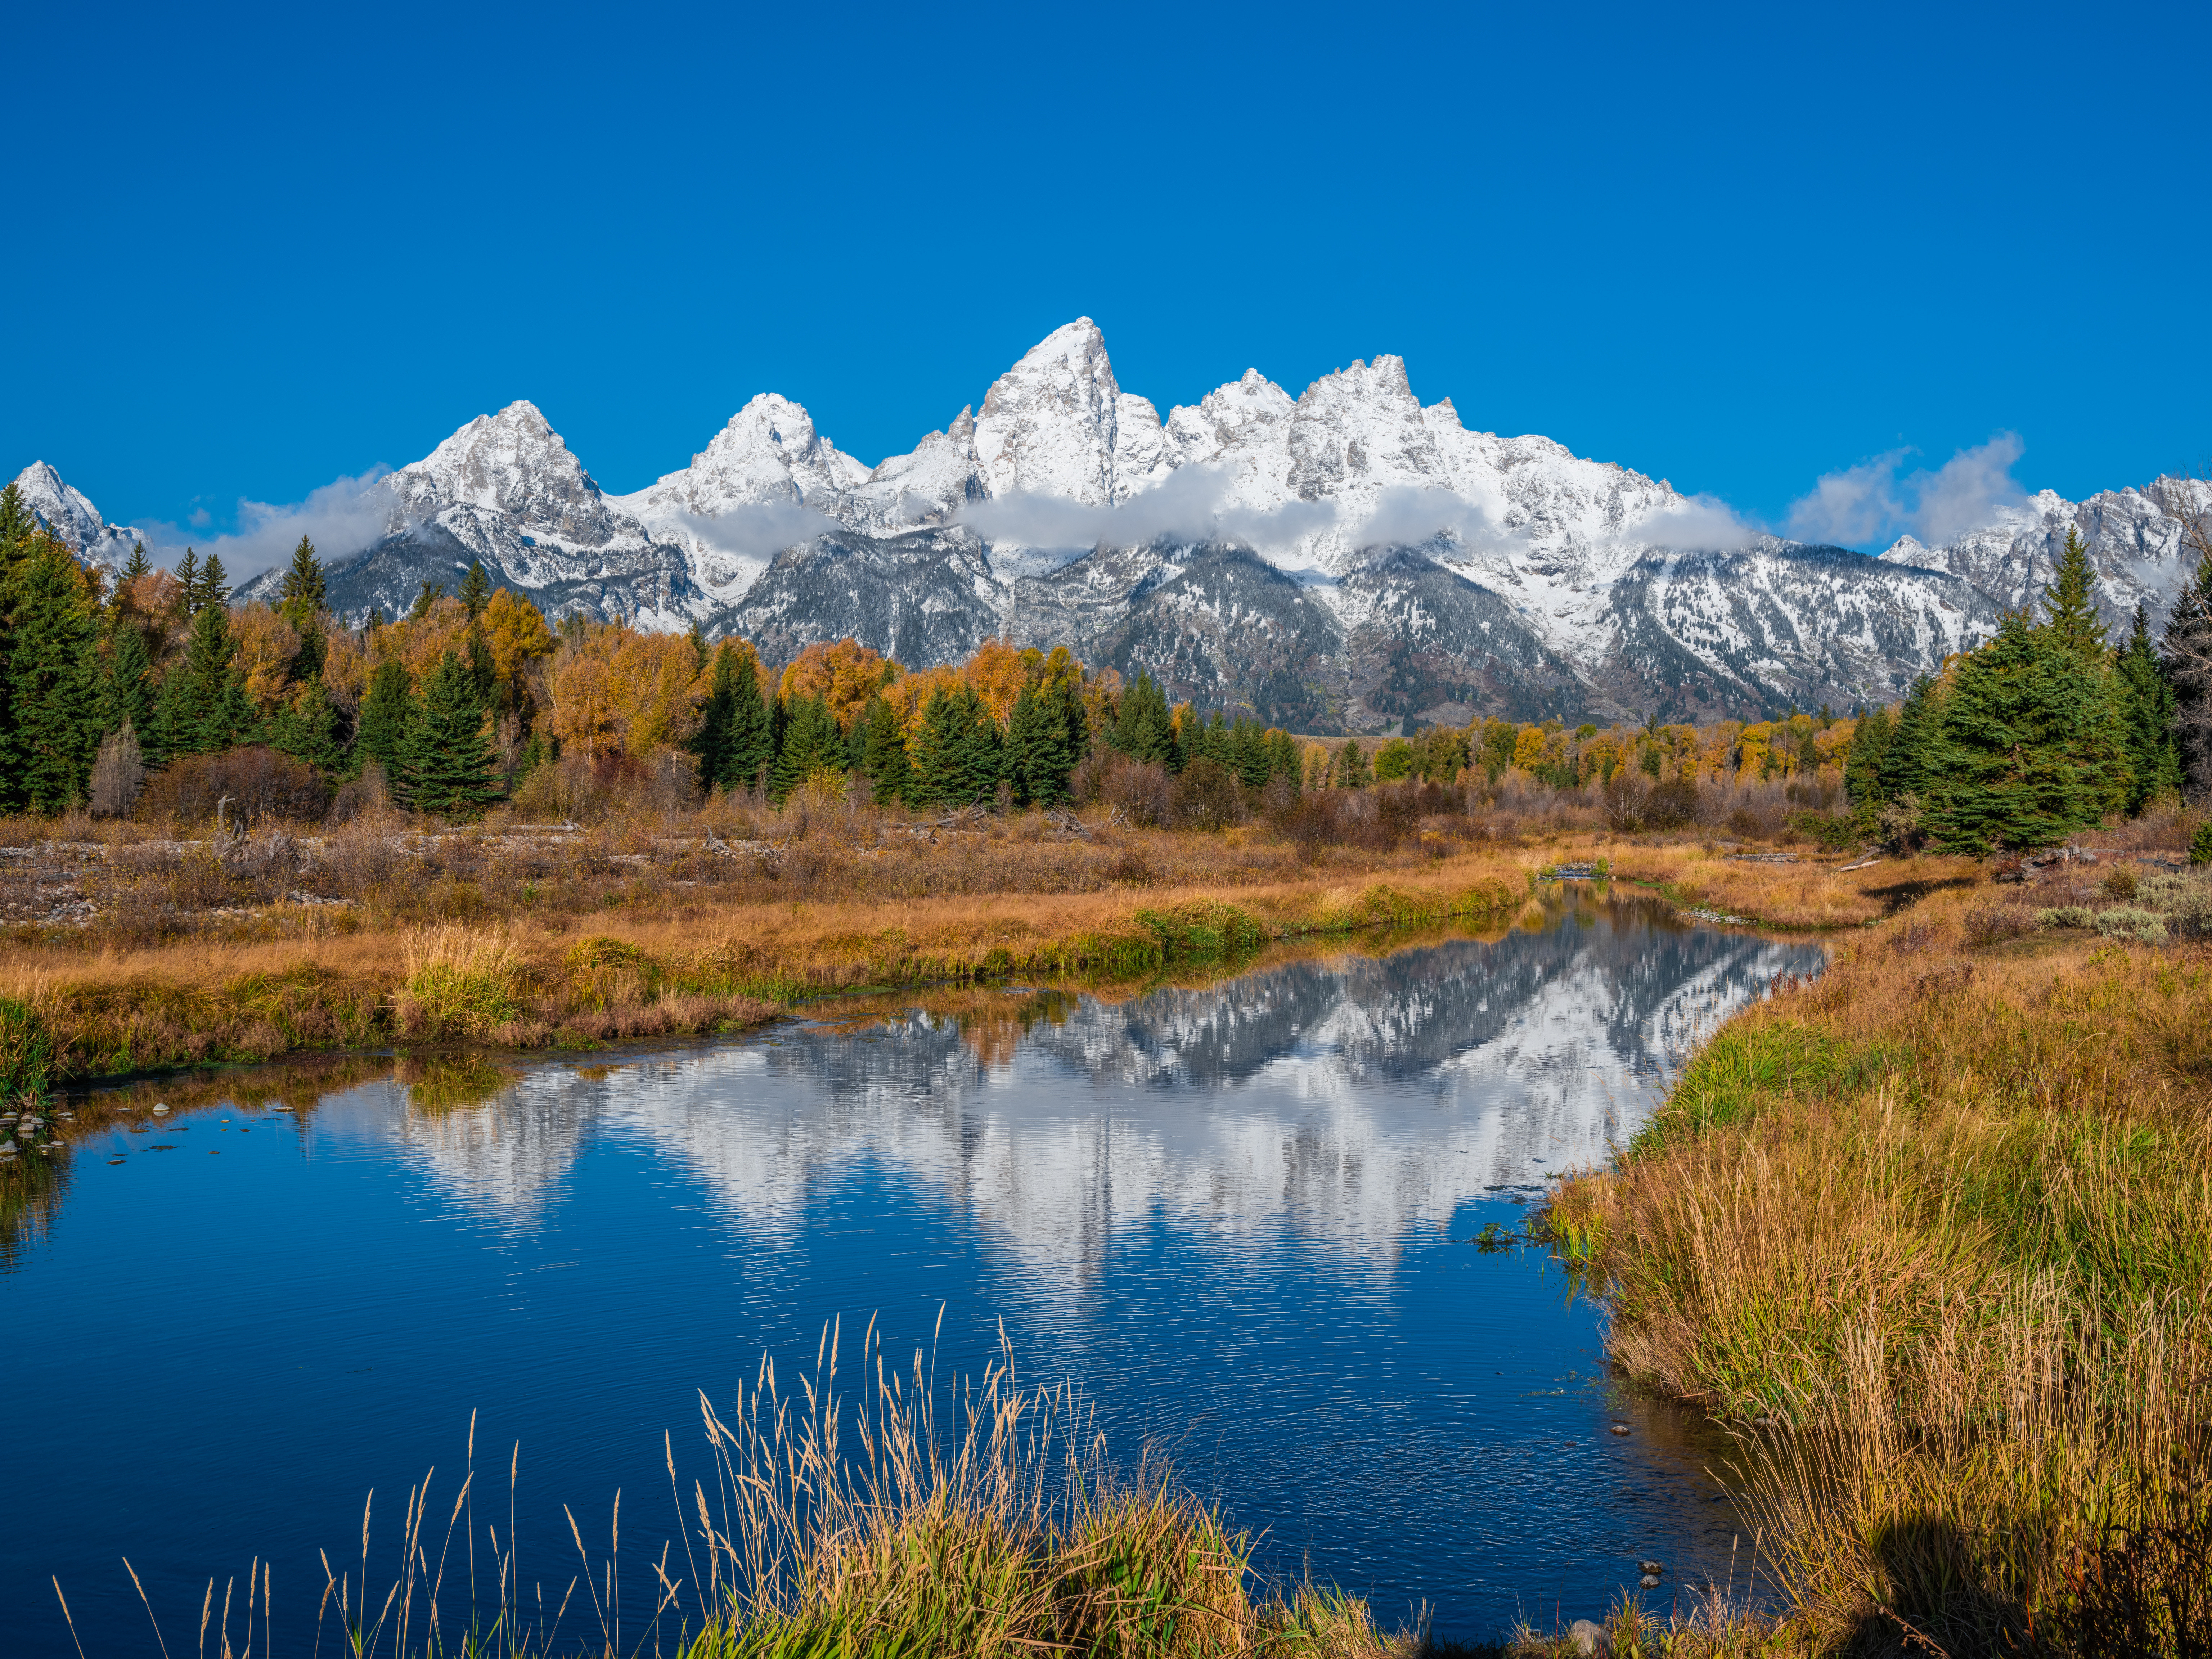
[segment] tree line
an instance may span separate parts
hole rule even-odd
[[[2094,608],[2094,574],[2084,543],[2069,528],[2057,572],[2038,604],[2004,614],[1992,639],[1918,680],[1905,700],[1858,720],[1845,765],[1845,790],[1861,824],[1895,846],[1923,844],[1974,854],[2052,845],[2117,813],[2138,814],[2154,801],[2212,795],[2212,548],[2197,526],[2198,566],[2172,605],[2163,635],[2155,641],[2140,605],[2125,640],[2114,642]]]

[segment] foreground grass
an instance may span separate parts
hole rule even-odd
[[[1739,1484],[1793,1588],[1794,1637],[1827,1650],[1969,1652],[2198,1652],[2212,1624],[2212,950],[2199,939],[2159,947],[2034,925],[2033,898],[1988,888],[1937,890],[1904,915],[1845,943],[1832,969],[1739,1015],[1701,1052],[1613,1170],[1564,1184],[1547,1219],[1560,1253],[1593,1269],[1612,1307],[1611,1352],[1634,1376],[1743,1425]]]

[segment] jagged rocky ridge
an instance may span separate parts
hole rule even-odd
[[[1119,388],[1098,328],[1081,319],[1049,336],[941,430],[872,469],[836,448],[797,403],[757,396],[684,467],[629,495],[608,495],[530,403],[472,420],[427,457],[376,482],[383,533],[331,570],[331,600],[345,614],[404,608],[425,580],[452,584],[471,560],[550,610],[751,637],[777,661],[812,641],[852,635],[915,666],[961,657],[998,632],[1161,678],[1171,693],[1314,732],[1487,715],[1703,718],[1889,699],[2046,581],[2068,524],[2089,538],[2108,618],[2118,623],[2141,599],[2156,617],[2190,566],[2177,514],[2199,485],[2172,478],[2071,504],[2050,493],[1941,549],[1904,539],[1879,557],[1764,537],[1723,550],[1700,546],[1699,507],[1664,481],[1576,456],[1548,439],[1468,431],[1449,400],[1422,406],[1399,358],[1354,363],[1292,396],[1254,370],[1161,420],[1153,404]],[[42,463],[22,475],[43,516],[94,558],[129,542]]]

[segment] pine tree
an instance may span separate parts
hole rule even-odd
[[[2195,800],[2212,794],[2212,550],[2206,551],[2195,574],[2174,599],[2160,647],[2161,666],[2175,696],[2172,720],[2187,794]]]
[[[102,720],[104,732],[118,730],[127,721],[137,733],[147,733],[152,727],[156,689],[153,682],[150,653],[143,629],[130,619],[118,617],[110,612],[110,641],[104,678],[105,703]]]
[[[2087,660],[2102,661],[2109,647],[2106,629],[2096,613],[2094,573],[2086,547],[2074,526],[2068,526],[2059,566],[2044,597],[2045,624],[2055,643]]]
[[[203,605],[195,616],[184,658],[166,683],[155,712],[155,738],[147,746],[164,761],[180,755],[216,752],[252,738],[259,723],[235,668],[236,644],[229,635],[228,610],[219,602]]]
[[[1176,750],[1174,729],[1164,693],[1149,675],[1139,670],[1133,684],[1122,694],[1113,738],[1113,747],[1134,761],[1172,766]]]
[[[1302,781],[1302,761],[1295,738],[1289,732],[1278,729],[1271,729],[1267,737],[1269,779],[1279,776],[1286,778],[1293,793],[1298,793]]]
[[[912,783],[909,802],[919,807],[956,804],[958,799],[958,759],[957,700],[941,685],[933,690],[907,743]]]
[[[390,659],[379,665],[361,706],[350,764],[356,775],[371,760],[381,768],[396,799],[406,800],[406,769],[418,710],[409,672],[398,659]]]
[[[492,595],[493,587],[479,561],[472,561],[461,583],[458,595],[471,623],[480,618]]]
[[[758,788],[774,762],[776,750],[775,723],[762,684],[762,677],[749,653],[735,653],[733,703],[724,773],[720,781],[726,788]]]
[[[231,590],[227,583],[225,571],[219,556],[211,552],[202,566],[198,580],[199,595],[198,608],[226,606]]]
[[[2149,636],[2144,607],[2139,603],[2135,611],[2130,638],[2115,659],[2114,672],[2130,769],[2133,777],[2126,807],[2130,814],[2138,813],[2155,796],[2180,790],[2181,768],[2174,727],[2175,693]]]
[[[1052,696],[1056,704],[1060,730],[1059,759],[1066,773],[1070,774],[1087,757],[1091,749],[1089,718],[1084,702],[1079,670],[1048,683],[1053,688]]]
[[[726,641],[714,653],[714,674],[708,698],[701,711],[701,726],[687,745],[698,762],[698,777],[702,789],[727,786],[730,732],[735,712],[737,685],[737,652]]]
[[[1923,799],[1930,781],[1930,763],[1937,738],[1940,706],[1937,682],[1924,674],[1915,682],[1899,711],[1881,762],[1878,799],[1886,803],[1908,794]]]
[[[102,702],[96,652],[97,631],[76,561],[65,545],[41,538],[11,595],[9,704],[15,714],[9,773],[0,786],[9,801],[40,812],[58,812],[82,799],[101,733]]]
[[[963,684],[955,695],[957,705],[957,758],[956,804],[968,804],[993,797],[1005,772],[1004,744],[996,723],[976,690]]]
[[[1893,720],[1887,708],[1877,708],[1860,716],[1855,724],[1844,769],[1845,795],[1855,807],[1875,807],[1887,799],[1882,785],[1882,766],[1893,732]]]
[[[803,696],[787,708],[787,722],[783,744],[774,766],[770,794],[781,804],[818,770],[842,771],[845,760],[843,738],[823,696]]]
[[[188,733],[196,729],[190,715],[189,672],[181,659],[171,665],[156,691],[152,716],[148,725],[141,729],[141,750],[143,763],[150,769],[157,769],[180,754],[194,752]]]
[[[134,541],[132,550],[119,575],[118,585],[118,597],[153,568],[147,558],[143,541]]]
[[[189,545],[178,562],[174,574],[179,584],[179,599],[184,617],[189,621],[198,611],[201,574],[199,560],[195,550]]]
[[[1938,738],[1930,762],[1923,821],[1938,842],[1949,850],[1980,855],[1996,847],[2024,849],[2049,845],[2090,825],[2124,801],[2130,783],[2124,734],[2106,665],[2082,654],[2080,633],[2033,624],[2025,612],[2007,612],[1994,638],[1960,660],[1937,724]]]
[[[1337,789],[1356,789],[1366,786],[1371,780],[1371,772],[1364,750],[1356,738],[1346,738],[1337,756],[1332,781]]]
[[[339,715],[321,678],[310,678],[293,697],[281,706],[271,723],[270,745],[315,768],[326,776],[335,776],[344,765],[345,750],[339,738]]]
[[[297,629],[302,629],[325,607],[326,592],[325,574],[310,538],[303,535],[279,584],[277,609]]]
[[[908,803],[914,785],[904,741],[895,709],[880,696],[871,701],[862,721],[855,723],[865,732],[860,765],[870,781],[872,799],[878,806]]]
[[[414,809],[449,820],[472,820],[502,797],[495,757],[485,728],[485,714],[470,672],[459,653],[448,648],[425,688],[420,716],[409,737],[405,768],[408,798]]]
[[[1064,732],[1059,711],[1048,696],[1041,698],[1035,689],[1025,686],[1016,700],[1009,716],[1005,750],[1005,771],[1018,805],[1055,805],[1066,797],[1066,773],[1059,766]]]

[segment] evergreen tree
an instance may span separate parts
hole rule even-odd
[[[2174,696],[2172,720],[2186,792],[2193,800],[2212,795],[2212,551],[2206,552],[2192,578],[2175,598],[2161,644],[2161,665]]]
[[[1293,793],[1298,792],[1302,782],[1302,759],[1295,739],[1288,732],[1272,728],[1267,735],[1269,778],[1282,776],[1288,780]]]
[[[143,763],[150,769],[159,768],[179,754],[195,752],[188,734],[195,729],[190,715],[189,674],[183,660],[174,662],[161,681],[155,696],[152,719],[141,731],[141,751]]]
[[[703,789],[727,787],[731,729],[735,713],[738,675],[737,652],[726,641],[714,653],[714,674],[708,697],[702,707],[700,727],[688,746],[697,760],[699,781]]]
[[[270,742],[272,747],[312,766],[327,776],[335,776],[344,765],[345,751],[339,737],[339,714],[319,677],[308,680],[294,696],[280,707],[270,724]]]
[[[879,806],[908,802],[914,786],[903,738],[896,713],[889,702],[879,696],[872,700],[862,720],[856,722],[856,729],[864,732],[860,766],[870,781],[872,799]]]
[[[1908,793],[1924,799],[1930,780],[1930,766],[1937,738],[1940,707],[1937,682],[1924,674],[1916,681],[1900,707],[1881,761],[1878,800],[1887,803]]]
[[[149,572],[152,567],[147,558],[143,541],[134,541],[133,549],[118,578],[118,596]]]
[[[2106,627],[2096,613],[2094,575],[2086,545],[2072,526],[2068,527],[2059,566],[2044,597],[2045,627],[2053,643],[2087,660],[2103,661],[2109,647]]]
[[[326,598],[325,574],[310,538],[303,535],[279,584],[277,609],[295,628],[304,630],[308,622],[325,608]]]
[[[191,620],[198,610],[201,574],[199,561],[195,550],[189,545],[178,562],[174,574],[179,584],[179,600],[185,619]]]
[[[1878,708],[1862,714],[1856,722],[1845,761],[1844,784],[1846,796],[1855,807],[1876,807],[1887,799],[1882,786],[1882,767],[1893,731],[1893,719],[1887,708]]]
[[[15,716],[4,793],[9,802],[40,812],[56,812],[82,799],[101,734],[102,698],[96,651],[96,628],[76,561],[64,544],[40,538],[11,594],[9,704]]]
[[[402,663],[393,658],[379,664],[360,708],[351,762],[356,775],[371,760],[380,765],[396,799],[406,800],[406,771],[417,708],[410,673]]]
[[[472,561],[461,583],[458,595],[471,623],[481,617],[492,595],[493,587],[479,561]]]
[[[1079,671],[1048,683],[1051,698],[1055,699],[1060,727],[1060,755],[1070,775],[1090,754],[1091,744],[1088,714],[1084,704]]]
[[[783,746],[775,763],[770,789],[774,799],[782,803],[817,770],[843,771],[846,756],[843,738],[823,696],[803,696],[787,708]]]
[[[758,788],[775,757],[775,723],[758,672],[750,654],[733,651],[733,701],[724,769],[720,780],[726,788]]]
[[[910,803],[921,807],[956,804],[959,800],[957,699],[940,685],[931,692],[907,744],[911,779]]]
[[[1134,761],[1169,765],[1175,758],[1174,731],[1166,700],[1158,684],[1140,669],[1121,696],[1111,746]]]
[[[975,688],[963,685],[957,693],[957,805],[982,800],[994,796],[1005,771],[1005,746],[996,722]]]
[[[417,598],[410,613],[410,620],[418,621],[426,617],[437,600],[446,595],[446,586],[441,583],[435,583],[426,579],[421,583]]]
[[[222,608],[227,605],[231,592],[226,580],[227,574],[218,554],[210,553],[202,566],[198,580],[199,599],[195,611],[210,607]]]
[[[2104,662],[2084,655],[2080,632],[2033,624],[2024,612],[2006,612],[1993,639],[1960,659],[1939,717],[1923,819],[1941,846],[1976,855],[1998,847],[2023,849],[2048,845],[2090,825],[2125,800],[2130,781],[2123,730]]]
[[[1066,735],[1061,710],[1053,692],[1024,687],[1011,711],[1006,738],[1004,769],[1018,805],[1055,805],[1066,799],[1068,775],[1072,769],[1066,762]]]
[[[237,645],[229,634],[228,608],[217,602],[204,604],[195,616],[183,659],[165,684],[155,713],[155,738],[148,749],[158,750],[164,762],[179,755],[216,752],[252,738],[260,725],[235,665]]]
[[[1340,789],[1358,789],[1371,782],[1371,772],[1364,750],[1356,738],[1346,738],[1337,756],[1332,781],[1334,787]]]
[[[156,689],[153,682],[150,653],[144,630],[132,621],[110,613],[110,641],[104,675],[105,704],[102,719],[103,732],[119,730],[127,721],[137,733],[146,733],[152,728]]]
[[[496,763],[486,730],[484,709],[477,695],[473,677],[458,653],[447,649],[425,688],[420,716],[410,735],[405,766],[408,793],[413,808],[450,820],[473,819],[502,797]]]
[[[2126,810],[2137,813],[2156,795],[2179,791],[2181,769],[2174,728],[2175,694],[2149,636],[2144,607],[2137,604],[2130,638],[2117,657],[2114,671],[2130,769],[2133,776]]]

